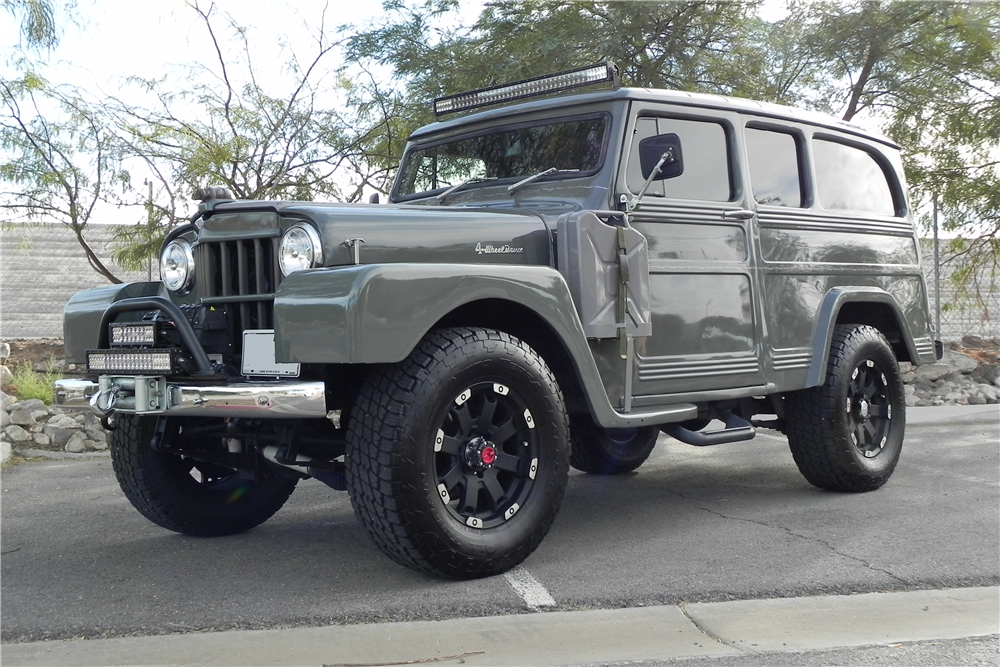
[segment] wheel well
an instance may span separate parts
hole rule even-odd
[[[842,305],[837,315],[836,324],[849,324],[868,325],[878,329],[890,344],[898,361],[913,361],[903,336],[901,325],[890,305],[870,302],[851,302]]]
[[[569,354],[551,327],[531,309],[517,303],[500,299],[487,299],[462,305],[439,320],[433,327],[472,326],[500,330],[517,337],[529,345],[544,358],[556,377],[570,413],[589,412],[581,384]]]

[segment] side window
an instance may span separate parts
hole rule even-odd
[[[802,207],[802,193],[798,144],[794,135],[784,132],[747,128],[745,134],[753,195],[758,204],[773,206]]]
[[[812,142],[819,202],[823,208],[831,210],[845,210],[887,216],[897,215],[897,211],[889,182],[885,172],[874,156],[862,149],[832,141],[815,138]]]
[[[639,165],[638,144],[644,138],[660,134],[673,133],[678,135],[681,141],[685,172],[680,176],[651,184],[646,196],[660,196],[670,198],[722,202],[731,200],[733,191],[730,174],[729,148],[725,129],[721,123],[706,121],[696,121],[683,119],[642,117],[638,119],[626,174],[626,182],[630,192],[638,192],[644,182]]]

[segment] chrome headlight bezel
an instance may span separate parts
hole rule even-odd
[[[278,253],[278,263],[282,276],[286,277],[298,271],[322,266],[324,261],[322,244],[319,234],[312,225],[305,223],[297,223],[288,229],[283,235],[279,244]]]
[[[160,278],[169,291],[185,294],[193,287],[195,276],[195,265],[192,245],[184,239],[175,239],[166,245],[160,255]]]

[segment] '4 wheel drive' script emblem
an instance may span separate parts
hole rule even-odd
[[[495,246],[490,244],[484,245],[480,243],[477,243],[475,250],[478,254],[516,254],[523,253],[524,251],[523,247],[517,247],[506,245]]]

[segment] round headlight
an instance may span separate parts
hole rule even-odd
[[[167,244],[160,256],[160,278],[169,291],[180,292],[189,290],[194,282],[194,261],[191,244],[184,240],[178,239]]]
[[[305,224],[297,224],[288,229],[282,237],[279,248],[279,266],[283,276],[287,276],[297,271],[322,266],[323,260],[322,245],[318,234],[312,226]]]

